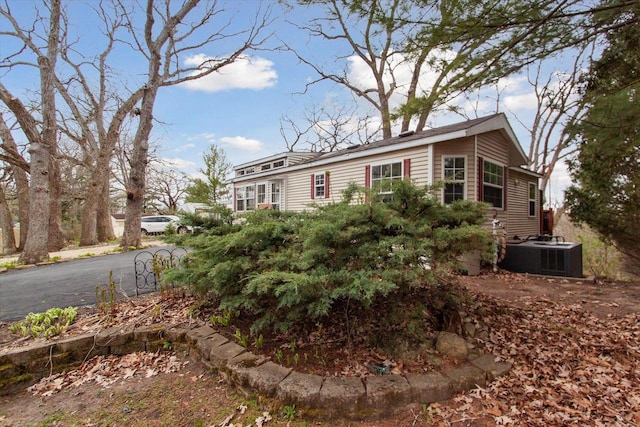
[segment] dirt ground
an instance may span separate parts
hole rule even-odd
[[[579,305],[586,311],[601,319],[623,316],[629,314],[640,313],[640,282],[620,282],[589,279],[550,278],[523,274],[500,273],[498,274],[486,274],[474,277],[461,277],[462,281],[468,289],[495,297],[508,304],[514,306],[528,305],[533,301],[541,301],[546,300],[565,305]]]
[[[353,422],[338,420],[318,420],[309,418],[300,409],[279,406],[277,402],[247,398],[230,389],[197,361],[185,358],[186,365],[176,372],[159,374],[147,377],[135,375],[106,387],[91,382],[75,387],[68,387],[46,398],[27,391],[7,396],[0,396],[0,426],[22,426],[26,425],[49,426],[109,426],[113,425],[144,426],[221,426],[278,425],[297,426],[320,425],[364,427],[416,426],[439,425],[446,426],[541,425],[569,425],[577,419],[581,425],[603,425],[595,417],[607,417],[607,411],[620,412],[615,399],[601,413],[597,403],[587,396],[582,405],[592,404],[587,414],[593,417],[593,423],[577,414],[572,403],[564,403],[556,398],[544,398],[545,408],[538,413],[540,420],[528,415],[518,419],[516,413],[525,414],[525,406],[514,412],[514,407],[531,395],[533,385],[523,384],[529,394],[507,397],[510,392],[503,388],[526,382],[516,372],[511,380],[490,391],[484,390],[458,395],[449,402],[404,409],[397,415],[380,421]],[[512,309],[510,316],[517,320],[520,309],[533,318],[538,311],[547,311],[545,322],[550,319],[568,331],[568,339],[575,339],[576,316],[593,316],[590,332],[597,324],[606,336],[608,324],[620,321],[631,342],[631,348],[637,349],[639,336],[636,319],[640,311],[640,283],[594,281],[538,277],[516,274],[487,274],[476,277],[462,277],[461,281],[473,293],[499,306]],[[631,401],[631,409],[626,408],[626,415],[612,415],[615,426],[637,426],[640,419],[640,399]],[[625,377],[617,381],[631,382],[640,379],[640,369],[636,361]],[[6,325],[0,325],[0,339],[4,333],[6,345]],[[546,413],[553,410],[553,405],[561,416]],[[542,391],[543,386],[538,382],[533,384]],[[516,366],[520,359],[514,355]],[[574,396],[579,393],[571,389]]]

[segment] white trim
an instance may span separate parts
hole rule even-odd
[[[482,184],[483,190],[482,188],[483,193],[482,198],[483,202],[487,203],[484,196],[484,187],[485,183],[484,178],[484,173],[486,172],[486,168],[484,165],[485,161],[491,163],[502,168],[503,180],[502,184],[500,186],[490,183],[485,184],[489,186],[495,188],[502,188],[502,207],[500,208],[494,206],[490,206],[491,209],[506,211],[507,209],[505,201],[505,193],[507,190],[505,184],[505,180],[504,171],[505,165],[501,162],[490,159],[485,157],[483,160],[483,169]]]
[[[314,190],[313,198],[314,200],[319,197],[323,199],[327,198],[326,177],[326,172],[323,172],[319,173],[314,173],[314,183],[313,192]],[[317,183],[317,178],[318,176],[322,176],[322,180],[323,182],[321,187],[323,187],[324,193],[322,196],[318,196],[317,191],[318,187],[320,187]]]
[[[438,135],[432,137],[420,138],[404,142],[400,142],[372,149],[355,152],[349,152],[348,150],[343,154],[324,159],[316,160],[290,166],[286,168],[286,174],[294,171],[308,169],[345,161],[359,159],[392,152],[414,148],[465,137],[467,131],[458,131],[446,134]],[[245,180],[252,180],[257,177],[261,178],[266,177],[273,173],[283,173],[282,167],[272,171],[256,172],[252,174],[232,178],[231,182],[238,183]],[[257,161],[250,164],[258,164],[262,162]]]
[[[479,201],[482,195],[478,193],[478,189],[480,180],[478,164],[479,157],[478,152],[478,135],[474,135],[474,155],[473,162],[474,174],[475,178],[473,182],[474,184],[474,190],[475,196],[474,201]]]
[[[258,181],[260,182],[256,182],[255,192],[256,206],[267,203],[267,202],[269,195],[269,182],[267,181]],[[265,199],[263,202],[259,202],[258,199],[259,191],[258,193],[258,188],[261,184],[265,186],[265,190],[264,195]]]
[[[270,156],[243,163],[235,166],[231,169],[234,171],[252,166],[258,166],[262,164],[270,162],[272,163],[277,160],[285,160],[284,168],[288,165],[290,159],[304,159],[311,158],[322,154],[318,153],[304,152],[282,152]],[[280,169],[281,167],[276,168]]]
[[[523,167],[509,167],[508,169],[512,171],[522,173],[530,176],[536,178],[541,178],[544,176],[543,175],[537,172],[522,168]]]
[[[233,187],[235,192],[233,212],[248,212],[257,208],[256,199],[256,194],[257,187],[256,182],[252,184],[246,184],[238,186]],[[247,197],[247,189],[252,187],[253,191],[253,199]],[[253,200],[253,209],[247,209],[247,200]],[[243,201],[243,210],[238,210],[237,208],[239,199]],[[238,195],[240,189],[244,189],[245,197],[239,198]]]
[[[278,181],[274,180],[269,182],[270,188],[270,198],[269,203],[272,205],[278,204],[278,210],[283,210],[282,205],[283,207],[283,198],[284,184],[282,181]],[[279,186],[278,198],[277,203],[274,202],[273,197],[274,193],[273,192],[273,185],[276,184]]]
[[[390,165],[397,164],[395,163],[400,163],[400,175],[396,178],[403,179],[405,175],[404,164],[404,158],[389,158],[391,159],[386,159],[378,161],[374,163],[369,163],[370,169],[369,183],[369,188],[373,188],[373,168],[377,166]],[[392,192],[381,192],[378,194],[389,194]]]
[[[427,164],[428,171],[427,174],[427,185],[432,186],[435,180],[435,171],[434,146],[435,145],[431,144],[427,146],[427,157],[428,155]]]
[[[539,195],[538,188],[538,184],[533,182],[528,182],[527,195],[527,212],[529,218],[536,218],[538,215],[538,199]],[[530,209],[530,204],[533,200],[534,204],[534,213],[532,216]],[[532,185],[534,188],[534,197],[532,200],[530,194]]]
[[[285,169],[279,168],[269,171],[257,171],[251,174],[231,178],[231,182],[237,182],[270,176],[271,174],[284,173],[318,167],[345,161],[357,159],[424,146],[428,146],[439,142],[455,140],[461,138],[474,136],[476,140],[475,157],[477,162],[477,135],[496,130],[504,133],[510,144],[514,145],[519,156],[525,161],[521,164],[527,163],[527,157],[505,115],[502,113],[467,128],[424,138],[415,134],[401,139],[393,138],[395,142],[377,148],[351,151],[347,149],[338,154],[322,159],[312,159],[316,157],[323,157],[321,153],[286,152],[277,154],[269,157],[242,164],[234,167],[234,171],[254,165],[259,165],[270,160],[286,157]],[[299,159],[308,160],[290,166],[290,159]]]
[[[468,189],[469,183],[468,176],[469,178],[468,169],[468,156],[465,154],[442,154],[441,157],[441,173],[442,181],[445,182],[462,183],[463,185],[463,200],[468,200]],[[445,177],[445,158],[464,158],[464,180],[455,180],[447,181]],[[444,193],[446,189],[442,188],[441,193],[441,200],[444,204]]]

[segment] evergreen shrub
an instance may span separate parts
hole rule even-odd
[[[196,236],[188,241],[193,250],[188,256],[184,268],[170,272],[169,280],[191,286],[197,291],[219,302],[219,309],[239,311],[254,319],[252,332],[266,328],[286,330],[294,325],[301,327],[321,324],[329,317],[343,315],[348,309],[350,317],[381,310],[392,312],[402,311],[411,301],[412,295],[447,282],[447,278],[456,267],[461,253],[476,249],[486,250],[489,235],[481,226],[486,208],[481,204],[462,200],[446,207],[438,202],[427,187],[419,188],[406,181],[395,183],[391,201],[382,201],[374,194],[370,194],[367,202],[354,203],[354,195],[365,191],[352,185],[344,194],[343,200],[298,213],[266,210],[253,211],[244,218],[242,225],[225,234]],[[385,312],[375,312],[377,317],[384,316]]]

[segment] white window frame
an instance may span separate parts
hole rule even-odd
[[[255,209],[255,184],[241,186],[236,188],[236,212],[242,212],[250,211]],[[242,203],[242,207],[240,209],[240,203]]]
[[[314,175],[314,198],[325,198],[326,194],[326,177],[325,173],[318,173]]]
[[[256,184],[256,190],[255,194],[256,200],[256,205],[259,206],[259,205],[267,203],[268,190],[268,186],[267,182],[260,182]],[[264,191],[262,194],[260,191],[260,187],[264,187]]]
[[[454,200],[448,203],[446,201],[446,184],[462,184],[462,200],[467,200],[467,176],[468,178],[467,166],[468,164],[466,155],[443,155],[441,159],[442,159],[442,178],[445,182],[445,188],[442,189],[442,201],[444,204],[449,204],[458,199],[454,199]],[[458,172],[455,166],[455,159],[462,159],[464,163],[462,170],[462,179],[456,179],[455,174],[453,179],[447,179],[446,174],[447,169],[446,164],[446,159],[454,159],[454,165],[453,170],[454,174]]]
[[[380,183],[380,189],[378,194],[383,195],[387,195],[392,194],[393,190],[393,180],[404,180],[404,159],[392,159],[387,161],[375,163],[370,165],[370,188],[375,189],[378,182]],[[391,166],[391,175],[387,177],[378,178],[374,178],[375,172],[375,168],[382,168],[385,166]],[[399,175],[393,175],[393,165],[398,164],[400,165],[400,171]],[[389,189],[385,190],[383,189],[384,181],[389,181]],[[382,169],[380,171],[382,174]]]
[[[282,191],[283,183],[279,181],[272,181],[269,186],[270,188],[270,195],[271,205],[272,209],[276,210],[280,210],[282,197]]]
[[[497,162],[487,159],[483,159],[483,166],[482,173],[483,171],[482,182],[482,189],[483,195],[482,200],[487,202],[485,187],[497,189],[501,190],[500,205],[496,206],[493,202],[491,208],[504,210],[504,197],[505,193],[504,182],[504,166]],[[499,168],[500,173],[499,174],[501,178],[499,185],[494,182],[485,180],[487,173],[487,164],[489,164]],[[497,174],[493,174],[494,176]]]
[[[528,182],[528,209],[529,217],[537,217],[537,195],[538,193],[537,188],[537,184],[532,182]],[[533,199],[532,196],[532,188],[533,190]],[[533,214],[531,213],[533,209]]]

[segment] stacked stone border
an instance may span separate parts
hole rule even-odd
[[[138,351],[161,352],[169,342],[176,351],[188,351],[246,396],[260,395],[275,399],[285,405],[294,405],[314,416],[365,419],[391,415],[413,404],[425,404],[450,399],[456,392],[484,386],[495,378],[504,374],[512,367],[509,363],[496,361],[493,355],[478,354],[460,366],[439,372],[419,374],[368,376],[365,381],[357,377],[326,377],[300,373],[267,360],[219,334],[209,326],[157,324],[139,327],[126,326],[109,328],[96,334],[83,334],[51,342],[33,344],[25,347],[0,350],[0,395],[16,392],[47,376],[74,368],[96,355],[122,355]]]

